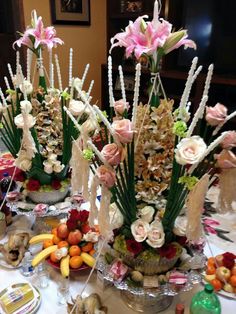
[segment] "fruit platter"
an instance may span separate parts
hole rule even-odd
[[[88,219],[89,211],[73,209],[69,212],[69,216],[66,222],[59,223],[58,226],[53,228],[50,233],[40,234],[32,237],[29,242],[30,245],[35,245],[42,242],[42,250],[36,255],[32,261],[32,266],[35,267],[44,260],[45,260],[52,266],[60,270],[63,277],[68,277],[71,271],[81,271],[94,266],[95,262],[94,254],[96,253],[94,246],[98,241],[99,233],[97,229],[89,228]]]
[[[209,283],[213,286],[215,291],[220,294],[227,297],[236,299],[236,256],[235,254],[229,252],[225,252],[225,253],[217,255],[213,257],[208,258],[205,273],[204,271],[203,277],[204,281]]]

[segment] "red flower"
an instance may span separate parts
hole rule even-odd
[[[80,211],[77,213],[79,213],[78,216],[78,220],[83,223],[84,221],[85,223],[88,219],[89,215],[89,211],[85,210]]]
[[[73,209],[69,211],[70,216],[69,214],[69,219],[73,219],[74,220],[77,222],[77,219],[78,221],[80,216],[79,215],[79,211],[77,209]]]
[[[139,254],[143,249],[142,244],[134,240],[130,239],[131,240],[126,240],[126,243],[128,251],[134,254],[135,255]]]
[[[223,265],[227,268],[231,269],[234,265],[235,262],[234,261],[236,257],[236,255],[232,254],[234,253],[227,252],[221,255],[223,255]]]
[[[59,190],[60,189],[62,185],[61,185],[60,181],[55,179],[55,180],[52,181],[51,185],[54,190]]]
[[[26,174],[22,171],[19,171],[19,172],[15,174],[14,179],[15,181],[24,182],[26,178],[25,175]]]
[[[159,253],[161,257],[164,257],[168,259],[173,259],[171,258],[175,257],[177,251],[176,247],[171,244],[168,244],[164,246],[159,249]]]
[[[30,178],[26,185],[27,190],[32,191],[38,191],[40,187],[40,182],[37,180]]]
[[[71,231],[75,230],[77,227],[77,221],[73,219],[69,218],[66,223],[67,224],[67,228]]]

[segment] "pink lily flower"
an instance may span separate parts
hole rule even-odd
[[[205,226],[204,228],[206,232],[213,234],[217,234],[216,230],[210,226]]]
[[[203,221],[204,224],[207,225],[216,226],[221,224],[217,221],[213,219],[209,218],[204,218]]]
[[[64,43],[60,38],[56,37],[56,32],[55,28],[51,26],[49,27],[44,28],[43,22],[42,21],[42,17],[39,17],[37,20],[35,27],[35,29],[31,29],[27,30],[28,34],[34,37],[35,38],[34,47],[36,50],[40,45],[45,46],[50,50],[58,44],[62,44]]]

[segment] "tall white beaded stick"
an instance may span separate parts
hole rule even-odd
[[[213,73],[214,65],[212,64],[210,64],[209,68],[208,66],[208,71],[206,79],[204,88],[203,95],[208,95],[209,90],[212,77]]]
[[[72,77],[73,61],[73,48],[70,48],[69,55],[69,84],[68,82],[69,86],[70,87],[71,87],[72,81]]]
[[[81,91],[82,89],[86,78],[90,65],[91,64],[87,64],[84,71],[81,81]]]
[[[65,105],[63,108],[64,110],[72,121],[77,129],[79,130],[77,131],[81,131],[81,127],[71,113]]]
[[[7,106],[7,103],[4,95],[1,88],[0,89],[0,98],[2,99],[3,105],[3,106]]]
[[[192,85],[201,71],[203,67],[201,66],[199,66],[195,72],[192,78]]]
[[[204,95],[202,99],[197,110],[189,127],[186,137],[190,137],[192,134],[192,133],[194,130],[199,119],[202,119],[204,112],[206,103],[208,99],[208,96]]]
[[[6,86],[7,90],[10,90],[10,85],[7,77],[5,76],[4,75],[4,79]]]
[[[31,71],[32,55],[32,51],[29,49],[27,49],[27,71],[26,78],[27,76],[27,81],[30,81],[31,75]]]
[[[49,50],[49,83],[51,88],[53,88],[52,85],[53,77],[52,79],[53,73],[53,67],[52,54],[52,50],[53,49]]]
[[[112,72],[112,57],[110,56],[108,56],[108,85],[109,97],[109,101],[110,107],[114,107],[114,102],[115,102],[113,93],[113,89]]]
[[[20,55],[19,51],[16,51],[16,75],[18,73],[18,69],[20,62]]]
[[[62,91],[63,89],[62,85],[62,81],[60,67],[59,63],[58,56],[59,55],[55,54],[55,61],[57,73],[58,80],[59,90]]]
[[[51,83],[50,81],[51,88],[54,88],[54,65],[52,62],[51,67],[51,79],[50,77]]]
[[[88,140],[87,143],[89,147],[90,147],[100,160],[103,164],[109,168],[111,168],[111,167],[107,161],[104,157],[92,142],[91,140]]]
[[[179,107],[179,118],[183,117],[182,116],[182,111],[185,107],[185,106],[188,101],[189,96],[192,85],[192,79],[194,75],[194,71],[195,71],[197,65],[198,59],[196,56],[192,61],[192,62],[188,75],[187,82],[186,80],[184,91],[182,95]]]
[[[92,80],[89,87],[87,94],[88,99],[89,98],[93,87],[94,85],[94,80]]]
[[[124,79],[122,67],[123,66],[119,65],[118,70],[119,70],[120,82],[121,88],[122,98],[125,103],[126,103],[126,97],[125,88]]]
[[[231,119],[236,116],[236,109],[235,111],[231,113],[231,114],[227,116],[223,123],[219,124],[215,129],[213,132],[213,136],[216,135],[226,122],[230,120]]]
[[[7,65],[11,80],[14,87],[15,87],[14,78],[13,72],[10,64],[8,63]]]
[[[135,80],[134,95],[133,102],[132,119],[132,126],[134,130],[135,128],[136,122],[137,110],[139,94],[140,81],[141,69],[141,65],[139,62],[136,66]]]
[[[74,94],[74,78],[72,78],[71,80],[70,91],[70,95],[72,101]]]

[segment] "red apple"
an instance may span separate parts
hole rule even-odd
[[[219,267],[216,270],[216,277],[223,282],[226,281],[228,281],[229,277],[230,279],[231,274],[230,270],[227,268],[223,266]]]
[[[218,267],[223,266],[223,257],[224,259],[223,255],[217,255],[215,258],[215,262],[216,260],[215,264],[218,266],[216,267],[220,266]]]
[[[74,230],[76,231],[72,231],[70,232],[68,237],[67,240],[70,245],[76,245],[81,241],[82,237],[82,235],[80,231],[78,230]]]
[[[89,224],[86,223],[82,225],[81,228],[81,232],[84,234],[88,233],[91,229],[91,226],[90,228]]]
[[[57,236],[60,238],[64,239],[68,237],[69,233],[69,231],[67,227],[66,223],[61,223],[57,228]]]

